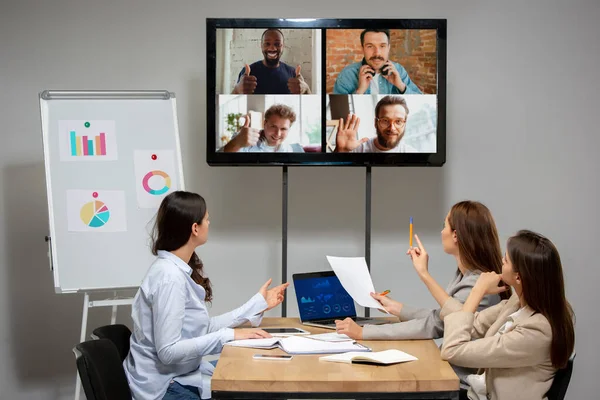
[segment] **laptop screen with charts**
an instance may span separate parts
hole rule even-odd
[[[341,284],[338,278],[333,271],[327,271],[323,272],[303,273],[293,274],[293,282],[297,300],[300,317],[302,324],[307,325],[335,329],[335,320],[349,317],[356,321],[358,325],[371,324],[380,324],[388,322],[386,320],[357,317],[354,301]]]

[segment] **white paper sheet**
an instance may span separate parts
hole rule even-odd
[[[310,339],[299,336],[290,336],[283,338],[272,338],[254,339],[236,340],[226,343],[226,345],[237,347],[244,347],[268,349],[279,347],[289,354],[329,354],[342,353],[350,351],[371,351],[371,349],[354,341],[332,342],[328,342]]]
[[[327,256],[327,259],[343,287],[358,304],[364,307],[383,309],[382,305],[377,301],[371,297],[370,293],[375,291],[370,274],[367,267],[366,260],[362,257],[341,257]]]
[[[308,338],[329,342],[354,341],[353,340],[353,339],[344,334],[340,334],[333,332],[335,333],[330,333],[314,334],[309,336],[305,336]]]

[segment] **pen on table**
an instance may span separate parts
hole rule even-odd
[[[412,247],[413,245],[413,219],[414,218],[410,217],[409,232],[409,246]]]
[[[386,290],[383,292],[379,294],[382,296],[384,296],[390,293],[390,290]]]

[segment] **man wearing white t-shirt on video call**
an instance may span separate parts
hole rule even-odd
[[[236,135],[219,151],[228,152],[305,152],[299,143],[290,144],[284,143],[291,128],[296,119],[296,114],[289,106],[281,104],[276,104],[268,108],[264,116],[264,128],[261,130],[251,127],[251,123],[250,114],[246,115],[244,125]]]
[[[336,137],[336,145],[335,152],[378,153],[415,153],[419,151],[401,141],[404,136],[409,111],[405,98],[398,96],[392,96],[388,95],[380,99],[375,108],[375,120],[374,122],[377,136],[370,139],[366,138],[358,139],[357,135],[360,122],[360,118],[355,114],[349,114],[346,120],[340,119],[338,131]]]

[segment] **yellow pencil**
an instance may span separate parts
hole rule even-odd
[[[411,217],[410,216],[409,234],[409,246],[412,247],[413,245],[413,218]]]

